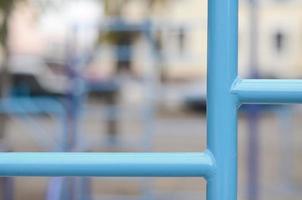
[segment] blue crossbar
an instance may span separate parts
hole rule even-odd
[[[210,152],[207,151],[203,153],[0,153],[0,176],[104,176],[109,177],[116,176],[131,177],[135,176],[154,177],[209,177],[214,173],[215,165],[213,158]]]
[[[19,114],[17,115],[26,114],[39,114],[44,112],[46,113],[50,113],[58,115],[63,115],[64,113],[64,108],[62,104],[55,100],[50,99],[45,97],[46,98],[38,97],[31,98],[29,97],[9,97],[11,98],[1,99],[0,102],[0,113],[13,114]]]
[[[234,82],[232,89],[232,93],[238,96],[240,102],[245,103],[302,103],[302,80],[277,80],[279,79],[272,80],[262,79],[258,80],[252,79],[239,79]]]

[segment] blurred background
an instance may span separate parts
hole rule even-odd
[[[206,74],[207,52],[207,1],[195,0],[0,0],[0,60],[1,64],[0,83],[0,150],[4,152],[21,151],[112,152],[188,152],[204,150],[206,141]],[[302,145],[301,128],[302,107],[298,105],[286,106],[251,105],[240,108],[238,141],[239,145],[239,186],[238,191],[240,200],[284,199],[297,200],[302,198]],[[240,0],[239,17],[239,73],[241,77],[252,78],[302,78],[302,0]],[[200,178],[89,178],[69,177],[40,178],[26,177],[10,178],[2,177],[0,181],[0,200],[67,200],[172,199],[205,199],[205,181]]]

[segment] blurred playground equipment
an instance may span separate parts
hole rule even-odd
[[[206,198],[210,200],[237,200],[237,119],[246,119],[248,135],[246,150],[246,191],[242,192],[240,198],[255,200],[261,199],[261,192],[268,190],[261,185],[260,174],[262,159],[260,123],[264,113],[276,117],[278,121],[278,136],[282,140],[279,154],[282,158],[277,169],[283,183],[275,195],[285,192],[299,194],[293,175],[288,169],[294,163],[292,154],[294,141],[291,133],[293,125],[293,116],[299,115],[300,111],[296,106],[277,106],[269,104],[301,103],[301,80],[266,79],[270,76],[278,77],[279,69],[272,73],[262,67],[267,65],[266,60],[261,57],[261,40],[259,0],[251,0],[241,3],[243,8],[239,12],[239,24],[249,18],[248,53],[247,59],[239,60],[239,65],[246,65],[243,72],[237,73],[238,57],[238,38],[240,38],[239,48],[247,42],[241,37],[243,28],[238,26],[238,0],[214,0],[208,2],[208,12],[188,14],[188,19],[178,19],[177,14],[182,15],[180,10],[196,10],[193,5],[204,5],[181,1],[125,1],[88,1],[94,2],[90,8],[101,6],[89,15],[83,11],[86,6],[85,1],[68,2],[39,0],[29,4],[33,7],[37,6],[46,13],[42,17],[36,14],[41,24],[50,19],[50,8],[55,15],[68,18],[63,28],[58,25],[58,21],[40,26],[41,30],[58,28],[63,33],[44,39],[45,52],[27,54],[17,50],[17,40],[13,40],[11,45],[7,44],[7,33],[1,38],[4,54],[4,68],[1,78],[0,121],[0,164],[0,175],[5,177],[0,179],[3,200],[15,200],[15,185],[13,176],[51,176],[47,181],[47,190],[43,198],[49,200],[61,200],[126,199],[131,197],[117,195],[99,196],[94,193],[91,176],[110,177],[204,177],[207,182]],[[180,115],[184,118],[188,115],[200,116],[207,113],[207,140],[207,146],[203,152],[153,153],[154,134],[156,130],[156,118],[160,115],[166,116],[166,112],[176,118]],[[22,121],[30,131],[30,136],[42,150],[49,153],[7,153],[15,150],[5,142],[10,117]],[[133,199],[172,199],[154,192],[154,179],[139,178],[138,194]],[[274,48],[282,49],[286,40],[283,31],[278,29]],[[88,137],[87,133],[96,131],[90,127],[89,120],[95,120],[106,125],[97,129],[97,137]],[[53,127],[54,131],[40,122],[43,117],[55,120]],[[124,133],[138,130],[139,134],[135,135],[135,139],[126,137]],[[205,55],[208,56],[207,69],[195,70],[192,66],[197,65],[200,69],[205,63]],[[161,135],[169,135],[169,141],[176,134],[169,129]],[[145,7],[144,13],[136,17],[136,8]],[[176,129],[183,123],[180,119],[170,126]],[[183,138],[188,139],[193,128],[189,127]],[[181,199],[185,196],[175,192],[173,199]],[[186,70],[174,70],[174,66],[187,66]],[[31,49],[39,38],[33,37],[30,45]],[[292,76],[300,69],[295,69],[288,73]],[[208,42],[198,38],[208,35]],[[4,16],[4,24],[8,25],[8,16]],[[202,77],[207,71],[207,81]],[[91,153],[96,151],[109,152],[110,153]],[[250,14],[248,18],[242,18],[246,13]],[[12,8],[11,4],[0,5]],[[29,137],[20,132],[20,137]],[[208,17],[208,24],[206,25],[206,13]],[[203,47],[208,44],[208,51]],[[193,20],[197,15],[199,20]]]

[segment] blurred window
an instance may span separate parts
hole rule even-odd
[[[276,52],[280,53],[284,50],[285,46],[285,37],[286,37],[284,33],[281,31],[276,31],[278,32],[274,33],[273,38],[274,48],[276,51]]]
[[[183,52],[185,49],[186,33],[185,29],[183,28],[181,28],[177,31],[179,32],[178,35],[178,45],[180,52]]]

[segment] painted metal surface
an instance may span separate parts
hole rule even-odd
[[[209,177],[214,173],[215,165],[214,160],[210,152],[207,151],[203,153],[0,153],[0,176],[106,176],[110,177],[119,176],[168,177],[182,177],[186,176],[191,177],[200,177],[205,176]]]
[[[298,103],[302,103],[302,80],[293,80],[282,79],[284,80],[276,79],[238,79],[234,84],[232,88],[232,93],[238,96],[239,100],[243,103]]]
[[[207,89],[207,138],[208,148],[214,155],[216,162],[216,171],[215,176],[208,180],[207,187],[207,200],[235,200],[237,195],[237,100],[236,96],[230,93],[230,89],[237,76],[237,60],[238,8],[238,0],[210,0],[208,3],[208,54]]]

